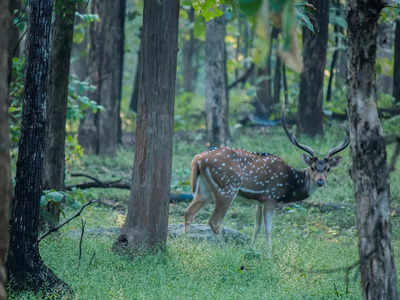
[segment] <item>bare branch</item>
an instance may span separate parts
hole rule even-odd
[[[78,268],[79,270],[82,254],[82,245],[83,237],[85,230],[86,221],[83,219],[81,219],[81,232],[79,246],[79,251],[78,264]]]
[[[240,83],[245,82],[246,82],[248,78],[252,73],[254,69],[254,64],[253,62],[247,70],[246,70],[244,74],[237,79],[232,83],[227,86],[228,90],[232,89],[233,88]]]
[[[86,207],[98,201],[96,200],[92,200],[81,206],[81,207],[74,215],[66,220],[62,223],[55,227],[51,229],[39,237],[41,238],[38,239],[38,243],[46,237],[52,233],[57,231],[65,225],[67,224],[75,218],[79,216]]]

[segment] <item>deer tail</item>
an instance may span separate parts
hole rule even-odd
[[[195,156],[192,161],[192,179],[191,183],[192,187],[192,192],[193,194],[196,192],[197,184],[197,180],[199,173],[200,175],[199,164],[199,159],[201,159],[197,156]]]

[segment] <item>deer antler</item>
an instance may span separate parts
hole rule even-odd
[[[282,109],[282,124],[286,134],[291,142],[293,144],[304,151],[308,153],[313,157],[315,157],[315,155],[313,149],[310,147],[299,143],[295,138],[289,131],[286,124],[286,119],[285,108],[283,104]]]
[[[329,150],[327,156],[329,158],[341,151],[345,149],[349,144],[350,143],[349,136],[349,131],[347,128],[346,133],[346,135],[342,143],[335,147]]]

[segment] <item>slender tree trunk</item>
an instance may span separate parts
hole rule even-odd
[[[256,110],[255,114],[261,117],[267,118],[271,115],[274,102],[274,99],[272,85],[272,59],[274,44],[277,40],[279,29],[274,26],[271,31],[269,49],[266,63],[265,68],[258,69],[257,76],[262,78],[257,85],[256,99],[255,104]]]
[[[9,41],[8,42],[8,84],[9,86],[12,80],[13,80],[12,75],[12,61],[13,57],[18,56],[19,56],[19,37],[20,33],[18,28],[14,22],[15,15],[22,14],[21,9],[21,2],[18,0],[9,0],[9,10],[11,17],[9,18],[10,24],[9,28],[10,34],[8,34]]]
[[[183,88],[185,92],[193,93],[195,88],[196,76],[197,72],[194,63],[194,58],[196,42],[196,39],[194,35],[194,30],[193,25],[189,31],[189,39],[183,41],[183,54],[182,52],[183,60]],[[194,8],[192,7],[188,10],[189,21],[192,25],[194,22]]]
[[[140,29],[139,37],[140,39],[140,44],[137,56],[137,63],[135,75],[133,90],[132,92],[130,104],[130,109],[135,112],[137,112],[138,101],[139,95],[139,82],[140,72],[142,60],[142,48],[141,50],[142,44],[142,30]]]
[[[393,83],[393,96],[396,102],[400,104],[400,18],[397,18],[396,21],[395,29],[394,52]]]
[[[49,189],[62,190],[64,186],[65,172],[65,153],[66,119],[70,62],[74,24],[74,19],[76,8],[76,0],[57,0],[55,3],[55,17],[51,41],[50,67],[49,76],[49,100],[46,105],[47,113],[46,143],[45,149],[43,179],[44,188]],[[49,203],[46,208],[49,214],[50,219],[45,220],[50,227],[57,225],[59,221],[60,212],[57,205]]]
[[[119,41],[119,52],[118,50],[119,58],[119,62],[118,66],[119,72],[119,76],[118,80],[119,80],[117,92],[118,106],[117,110],[118,114],[118,125],[117,123],[118,128],[117,141],[119,145],[122,145],[122,134],[123,136],[122,127],[122,121],[120,112],[121,112],[122,89],[123,83],[124,62],[125,44],[125,28],[126,6],[126,0],[120,0],[120,7],[118,19],[119,19],[119,30],[121,37]]]
[[[140,81],[136,136],[137,145],[135,153],[133,175],[133,181],[126,222],[116,243],[116,247],[127,246],[132,249],[139,249],[143,248],[152,249],[165,246],[167,238],[168,226],[168,208],[171,176],[173,123],[178,39],[179,0],[167,0],[161,2],[157,0],[146,0],[144,4],[142,48],[142,65],[140,71]]]
[[[274,86],[273,84],[274,90],[274,104],[276,104],[280,103],[280,99],[281,83],[281,74],[282,64],[280,59],[278,55],[276,55],[276,60],[274,76]],[[277,44],[276,48],[278,49],[278,41]]]
[[[205,71],[206,121],[208,140],[211,146],[215,146],[226,145],[229,141],[228,112],[228,104],[229,106],[227,91],[226,62],[226,58],[225,37],[226,33],[225,26],[225,16],[223,15],[207,22],[206,27],[206,48]]]
[[[323,88],[324,68],[325,70],[327,48],[328,36],[329,10],[329,0],[312,0],[308,2],[316,8],[315,17],[316,19],[315,34],[305,27],[303,27],[303,58],[304,70],[300,77],[300,89],[298,109],[298,131],[307,135],[312,136],[323,133],[322,118]]]
[[[88,49],[89,37],[88,30],[85,30],[83,38],[80,43],[73,43],[72,48],[72,54],[73,60],[71,63],[71,73],[75,76],[81,81],[86,81],[88,78]],[[88,12],[87,3],[77,3],[77,11],[81,14],[87,14]],[[79,25],[82,21],[79,18],[75,18],[75,25]]]
[[[18,150],[15,193],[15,199],[12,206],[12,216],[10,222],[10,249],[8,259],[8,269],[9,275],[15,289],[27,289],[36,291],[40,289],[53,289],[60,290],[67,287],[51,270],[46,267],[40,257],[38,241],[40,198],[42,194],[42,174],[45,140],[46,108],[48,82],[49,44],[52,10],[52,0],[38,0],[29,2],[30,7],[29,28],[27,47],[28,55],[26,69],[21,131]]]
[[[95,0],[91,2],[92,13],[97,14],[100,20],[99,22],[95,22],[90,25],[89,72],[90,83],[97,87],[95,91],[89,94],[89,98],[95,101],[104,107],[104,111],[98,111],[95,113],[88,111],[81,123],[78,139],[80,144],[82,145],[87,153],[111,155],[115,153],[118,143],[120,96],[121,98],[121,85],[123,46],[123,29],[121,29],[121,17],[124,16],[124,0],[112,1],[107,1]]]
[[[8,62],[9,50],[8,46],[9,38],[10,16],[8,4],[9,0],[0,0],[0,35],[3,39],[0,39],[0,70],[2,70],[0,73],[0,300],[7,300],[6,285],[6,280],[7,280],[5,267],[7,258],[9,239],[8,227],[9,219],[9,205],[11,201],[11,174],[9,148],[9,144],[10,138],[9,134],[8,117]]]
[[[398,299],[397,287],[396,270],[393,256],[390,207],[390,191],[385,144],[382,134],[382,129],[377,112],[376,101],[376,73],[377,21],[385,2],[373,0],[351,0],[349,6],[349,12],[347,17],[349,46],[348,107],[350,126],[352,164],[352,174],[356,205],[356,214],[359,239],[359,249],[361,280],[364,299]]]

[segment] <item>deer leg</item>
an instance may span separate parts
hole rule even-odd
[[[272,223],[273,211],[275,207],[275,202],[273,201],[267,201],[264,205],[264,215],[265,231],[267,247],[271,250],[271,241]]]
[[[259,204],[258,206],[257,204],[256,217],[255,223],[253,236],[252,241],[252,245],[254,245],[256,240],[256,238],[260,230],[261,225],[263,217],[263,213],[262,208]]]
[[[225,215],[232,201],[235,197],[237,193],[238,192],[234,192],[230,193],[225,193],[223,194],[228,194],[228,196],[215,195],[215,208],[213,213],[209,220],[208,224],[214,233],[214,234],[218,235],[220,231],[220,226]]]
[[[197,187],[194,196],[193,200],[189,206],[187,208],[184,213],[185,223],[185,233],[186,231],[187,233],[194,218],[194,217],[201,208],[205,205],[207,197],[206,196],[202,194],[204,193],[208,195],[209,193],[200,176],[197,182]]]
[[[195,195],[193,200],[189,206],[185,211],[184,213],[185,223],[185,232],[189,232],[188,231],[193,220],[198,211],[203,207],[206,202],[204,199],[202,199],[200,194],[199,193],[195,194]]]

